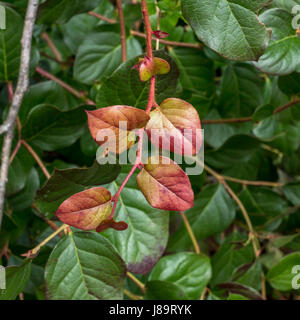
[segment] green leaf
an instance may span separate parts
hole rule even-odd
[[[273,111],[274,109],[272,105],[271,104],[267,104],[265,105],[259,106],[255,111],[253,115],[253,121],[255,122],[263,120],[273,115]]]
[[[87,84],[92,84],[96,80],[100,80],[107,76],[110,76],[113,71],[121,64],[121,47],[120,36],[118,33],[110,32],[102,32],[100,33],[93,33],[88,36],[79,47],[74,66],[74,77],[80,82]],[[134,37],[129,37],[126,42],[128,60],[142,53],[141,47],[138,41]]]
[[[300,73],[292,73],[292,74],[280,77],[279,76],[278,85],[280,90],[286,94],[290,96],[297,95],[295,96],[300,96]]]
[[[211,281],[211,285],[214,286],[218,284],[230,281],[236,269],[241,266],[251,262],[254,258],[253,248],[251,243],[244,245],[248,238],[243,234],[234,232],[228,236],[212,259],[213,277]]]
[[[124,262],[109,242],[99,234],[90,232],[74,232],[60,240],[52,252],[47,263],[45,272],[46,290],[46,295],[49,300],[100,300],[121,299],[123,296],[123,289],[125,285],[126,269]]]
[[[138,58],[134,58],[124,63],[107,79],[102,83],[97,95],[96,102],[98,107],[103,107],[115,105],[125,105],[137,107],[145,109],[147,105],[149,92],[149,82],[140,82],[138,71],[131,68],[138,63]],[[158,103],[162,102],[165,98],[172,96],[174,97],[174,93],[177,87],[179,72],[175,63],[171,57],[162,51],[155,51],[154,56],[164,59],[170,64],[171,70],[168,74],[157,76],[156,87],[156,102]]]
[[[235,281],[237,282],[244,285],[249,286],[257,290],[258,291],[260,291],[261,287],[261,277],[262,267],[260,262],[258,261],[255,262]],[[241,269],[245,266],[243,266],[239,269]]]
[[[297,284],[297,271],[293,273],[293,268],[300,265],[300,254],[299,252],[293,253],[286,256],[278,263],[270,269],[267,275],[266,279],[274,289],[281,291],[289,291],[293,289],[293,283]],[[298,272],[299,274],[299,269]]]
[[[185,214],[189,222],[197,240],[201,240],[223,231],[229,227],[235,217],[235,207],[233,202],[228,195],[222,184],[217,185],[206,186],[196,198],[194,207],[186,211]],[[171,236],[168,246],[168,251],[177,250],[181,248],[187,249],[192,245],[191,241],[187,233],[184,225],[182,224],[178,230]]]
[[[80,14],[74,16],[65,24],[61,26],[64,34],[64,41],[67,45],[70,50],[76,55],[78,48],[84,40],[88,34],[90,34],[96,27],[108,23],[95,17],[87,14]],[[106,17],[112,19],[114,18],[114,6],[108,1],[102,0],[98,6],[93,11]],[[126,15],[126,21],[128,20]]]
[[[282,190],[287,199],[295,206],[300,206],[300,183],[298,182],[294,182],[296,183],[291,183],[284,186],[283,186]]]
[[[87,0],[83,2],[80,0],[47,0],[39,6],[38,13],[38,23],[46,24],[50,24],[55,23],[62,24],[66,22],[73,16],[80,13],[87,12],[93,9],[98,5],[101,0]]]
[[[300,5],[300,1],[298,0],[273,0],[273,6],[278,7],[284,9],[289,12],[291,12],[293,7],[297,5]]]
[[[28,115],[27,120],[22,129],[22,137],[27,141],[46,151],[51,151],[72,145],[83,133],[85,124],[87,119],[84,111],[84,107],[80,107],[74,110],[62,112],[54,106],[50,105],[42,104],[33,108]]]
[[[256,187],[248,186],[243,189],[240,195],[240,199],[243,203],[251,217],[252,222],[256,225],[262,224],[266,223],[269,219],[280,215],[287,210],[288,204],[279,194],[266,187]]]
[[[9,7],[5,7],[6,15],[6,30],[0,30],[0,81],[6,81],[14,79],[17,77],[19,69],[19,65],[21,46],[20,42],[22,35],[23,22],[21,17],[19,14]]]
[[[198,254],[187,252],[183,252],[166,256],[159,260],[151,272],[148,279],[150,282],[156,280],[169,282],[178,286],[185,294],[188,299],[199,299],[203,291],[210,280],[212,275],[212,272],[209,258],[202,254]]]
[[[206,161],[213,166],[220,168],[225,168],[232,167],[232,165],[237,164],[244,163],[250,160],[254,154],[258,151],[260,145],[260,141],[254,137],[249,135],[245,135],[239,134],[241,135],[236,135],[230,138],[219,148],[213,151],[206,152]]]
[[[209,47],[228,59],[242,61],[257,60],[263,53],[267,46],[269,38],[269,32],[259,20],[254,12],[268,1],[253,1],[249,6],[249,1],[239,0],[232,1],[230,0],[182,0],[182,7],[183,15],[194,30],[199,39],[205,43]]]
[[[136,183],[136,175],[134,174],[128,182],[122,192],[118,202],[114,217],[115,221],[124,221],[128,224],[128,228],[124,231],[120,232],[110,229],[106,230],[102,234],[110,240],[126,263],[129,271],[136,273],[146,273],[152,269],[163,253],[167,244],[169,233],[168,229],[169,219],[169,213],[165,211],[161,211],[151,207],[146,200],[143,195],[138,189]],[[115,195],[128,173],[121,173],[118,178],[107,187]]]
[[[215,90],[214,75],[213,66],[213,62],[207,58],[203,52],[199,50],[191,48],[170,48],[170,53],[173,58],[178,66],[180,71],[180,82],[183,88],[190,91],[197,93],[205,97],[211,97]]]
[[[150,300],[188,300],[188,299],[183,289],[178,285],[174,283],[166,281],[152,280],[153,281],[148,281],[146,284],[146,294],[143,299]]]
[[[61,203],[73,194],[80,192],[93,186],[102,185],[115,179],[118,175],[120,171],[120,165],[106,164],[100,165],[95,161],[93,165],[89,168],[78,168],[59,170],[56,169],[51,177],[41,189],[37,193],[36,205],[42,213],[48,216],[55,212]]]
[[[263,98],[263,80],[258,72],[252,66],[244,64],[229,64],[225,69],[222,79],[221,88],[221,94],[219,104],[219,112],[224,117],[250,116],[256,108],[264,103]]]
[[[37,189],[38,189],[40,184],[39,181],[39,177],[37,172],[35,168],[32,168],[28,176],[25,187],[24,189],[9,199],[9,205],[13,211],[20,211],[29,207],[30,207],[34,200],[36,193]]]
[[[17,266],[12,266],[5,268],[6,280],[6,289],[4,290],[0,290],[0,300],[15,300],[18,294],[23,291],[29,279],[31,272],[31,260],[25,259],[21,265]]]
[[[259,17],[267,26],[272,28],[272,38],[269,46],[266,51],[254,65],[263,72],[272,74],[285,75],[295,71],[300,73],[300,64],[299,60],[300,50],[300,38],[296,35],[296,30],[292,28],[292,19],[293,17],[291,13],[283,10],[274,8],[266,11]]]
[[[36,106],[42,104],[52,105],[57,107],[61,111],[67,111],[75,108],[82,104],[82,101],[78,100],[71,94],[60,86],[57,82],[53,81],[44,81],[30,86],[29,91],[25,95],[20,110],[19,115],[21,122],[25,121],[29,112]]]

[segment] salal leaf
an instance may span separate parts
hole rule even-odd
[[[165,299],[172,300],[188,300],[188,299],[184,291],[181,287],[174,283],[166,281],[156,280],[151,280],[146,283],[146,294],[144,297],[145,300],[167,300]]]
[[[97,228],[101,222],[109,218],[110,213],[112,208],[111,201],[111,196],[110,192],[106,189],[102,187],[96,187],[75,194],[70,197],[61,204],[55,214],[62,222],[82,230],[93,230]]]
[[[300,206],[300,183],[298,182],[294,182],[296,183],[291,183],[286,185],[282,187],[282,190],[287,199],[295,206]]]
[[[44,81],[32,85],[26,93],[22,102],[22,105],[20,109],[19,115],[21,122],[25,121],[28,114],[35,106],[42,104],[52,105],[57,107],[61,111],[67,111],[75,108],[79,106],[83,102],[77,99],[70,93],[61,87],[57,82],[53,81]]]
[[[222,77],[221,90],[221,94],[219,104],[219,112],[224,117],[250,116],[256,108],[264,103],[263,96],[263,86],[264,82],[259,73],[253,66],[245,64],[229,64],[225,69]]]
[[[121,51],[120,34],[113,32],[97,32],[89,35],[80,46],[77,53],[74,66],[74,77],[80,82],[87,84],[93,84],[94,80],[100,80],[109,75],[121,64]],[[141,47],[138,41],[134,37],[130,37],[126,40],[128,49],[127,52],[128,59],[130,59],[137,55],[142,53]]]
[[[210,280],[212,273],[210,262],[209,258],[205,255],[185,252],[175,254],[166,256],[159,260],[151,272],[148,279],[149,283],[147,286],[153,281],[165,281],[177,285],[184,293],[187,299],[199,299],[202,292]]]
[[[300,96],[300,73],[293,73],[288,75],[279,77],[278,82],[278,86],[280,90],[289,96],[294,96],[292,95],[299,96]]]
[[[300,256],[300,252],[295,252],[297,253],[292,253],[286,256],[282,259],[274,266],[270,269],[266,276],[267,280],[274,289],[281,291],[289,291],[297,288],[293,288],[293,286],[298,285],[299,281],[299,276],[296,275],[299,274]]]
[[[141,82],[137,70],[132,69],[138,62],[140,57],[129,60],[121,65],[108,79],[104,80],[97,94],[96,101],[98,107],[105,107],[111,105],[127,105],[145,109],[147,105],[149,94],[149,82]],[[173,59],[168,55],[162,51],[154,51],[153,53],[155,57],[161,58],[167,61],[170,65],[170,72],[165,75],[161,75],[157,76],[156,87],[156,102],[159,103],[163,101],[166,97],[174,96],[174,92],[176,92],[178,81],[179,71]]]
[[[187,154],[192,155],[198,153],[202,143],[202,138],[201,125],[197,110],[189,103],[183,100],[175,98],[168,98],[161,103],[160,106],[150,113],[150,120],[147,124],[146,129],[152,143],[165,150],[169,150],[179,154]]]
[[[102,25],[108,23],[103,20],[101,20],[95,17],[85,13],[73,16],[67,23],[61,26],[61,28],[63,31],[64,41],[72,53],[76,54],[78,48],[85,39],[87,35],[91,33],[97,26]],[[93,12],[100,14],[108,18],[113,19],[114,17],[114,8],[113,4],[108,1],[101,1],[97,8],[93,9]],[[126,21],[128,20],[126,15]]]
[[[23,20],[21,16],[15,11],[11,8],[5,6],[6,20],[6,29],[0,29],[0,81],[2,82],[11,80],[15,80],[18,76],[20,62],[21,46],[21,41],[23,26]],[[39,56],[38,52],[33,47],[31,51],[31,68],[37,64]]]
[[[46,295],[49,300],[99,300],[122,299],[123,295],[123,289],[125,285],[126,268],[124,262],[110,243],[103,237],[97,233],[87,232],[74,232],[60,240],[52,252],[47,263],[45,272],[46,290]]]
[[[120,171],[120,165],[106,164],[100,165],[96,162],[89,168],[77,168],[58,170],[56,169],[49,180],[45,184],[37,193],[36,205],[42,213],[49,217],[56,211],[61,203],[73,194],[84,190],[90,187],[108,183],[114,180],[118,175]]]
[[[275,8],[266,11],[259,17],[267,26],[272,28],[272,38],[269,46],[266,51],[255,64],[256,67],[263,72],[272,74],[283,75],[288,74],[295,71],[300,73],[300,63],[299,59],[300,51],[300,39],[292,25],[293,14],[284,10]]]
[[[242,61],[257,60],[264,52],[268,44],[269,36],[269,32],[263,24],[258,19],[254,11],[255,11],[267,1],[250,1],[254,4],[249,4],[249,1],[238,0],[234,1],[228,0],[182,0],[182,7],[183,15],[192,27],[199,39],[205,43],[209,47],[228,59]]]
[[[37,146],[43,150],[51,151],[72,145],[83,133],[86,120],[86,116],[84,112],[84,108],[80,107],[74,110],[62,112],[54,106],[41,104],[35,107],[31,110],[22,129],[22,137],[27,141]]]
[[[191,48],[171,48],[169,51],[171,55],[176,62],[180,71],[180,83],[184,89],[206,98],[211,97],[215,91],[214,70],[214,65],[212,61],[206,57],[203,51],[197,49]]]
[[[300,5],[300,4],[299,0],[273,0],[273,6],[278,7],[284,9],[289,12],[291,12],[294,6],[295,7],[296,5]]]
[[[101,234],[108,238],[117,250],[127,265],[128,270],[135,273],[146,273],[152,269],[163,253],[167,244],[169,232],[169,213],[164,211],[160,211],[151,207],[145,199],[142,193],[138,190],[135,179],[136,175],[134,174],[127,183],[122,192],[119,198],[114,216],[115,220],[123,220],[128,224],[128,228],[124,231],[120,232],[110,229],[105,231]],[[118,178],[107,187],[113,195],[115,195],[128,173],[126,172],[120,174]]]
[[[152,77],[156,75],[161,75],[166,74],[170,71],[170,67],[169,63],[165,60],[157,57],[152,58],[154,59],[149,59],[146,55],[144,58],[139,58],[139,62],[136,66],[136,68],[139,72],[140,80],[144,82],[149,80]]]
[[[31,272],[31,260],[25,259],[20,266],[10,266],[5,268],[6,288],[5,290],[0,290],[0,300],[15,300],[18,294],[23,291],[29,279]]]
[[[137,177],[137,182],[138,186],[151,206],[158,209],[174,211],[186,211],[194,205],[194,194],[188,177],[184,171],[172,160],[161,156],[154,156],[149,159]]]
[[[189,222],[197,240],[201,240],[214,235],[227,229],[233,221],[235,217],[235,208],[234,203],[227,193],[223,186],[220,184],[213,186],[207,186],[201,191],[200,195],[196,197],[194,207],[186,211],[185,214]],[[188,249],[192,244],[184,225],[181,225],[177,231],[171,237],[167,248],[172,251],[178,250],[180,248]]]
[[[253,247],[251,243],[246,244],[247,240],[247,236],[240,233],[234,232],[229,236],[228,236],[212,259],[213,277],[211,281],[211,285],[214,286],[217,284],[226,282],[231,281],[235,271],[237,268],[249,263],[253,261],[254,257]]]
[[[101,146],[105,143],[108,150],[117,153],[121,153],[134,145],[135,141],[134,132],[129,132],[135,129],[142,128],[147,124],[149,117],[145,111],[143,110],[128,106],[120,105],[103,108],[92,111],[87,111],[88,119],[88,123],[91,135],[96,142]]]
[[[80,0],[47,0],[39,6],[38,13],[38,22],[45,24],[51,24],[55,22],[61,24],[66,22],[73,16],[80,13],[87,12],[93,9],[98,5],[101,0],[88,0],[83,2]]]

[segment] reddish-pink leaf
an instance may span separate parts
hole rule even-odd
[[[86,111],[88,116],[88,123],[90,132],[93,138],[99,145],[103,145],[104,143],[109,151],[117,153],[121,153],[134,145],[135,141],[135,137],[134,133],[129,131],[143,127],[147,124],[149,117],[144,110],[143,110],[129,106],[117,105],[114,106],[103,108],[92,111]]]
[[[101,223],[96,229],[97,232],[101,232],[109,228],[112,228],[118,231],[122,231],[127,229],[128,228],[128,224],[123,221],[121,221],[117,222],[112,219],[108,219],[101,222]]]
[[[111,196],[110,191],[102,187],[95,187],[90,189],[77,193],[70,197],[62,203],[58,209],[55,214],[62,222],[79,229],[86,230],[93,230],[97,228],[101,223],[103,221],[109,218],[112,209],[111,202]]]
[[[169,35],[168,33],[160,30],[154,30],[156,31],[152,31],[152,34],[158,39],[162,39],[168,37]]]
[[[155,156],[148,159],[148,163],[144,165],[144,167],[137,177],[137,182],[138,186],[151,206],[162,210],[181,211],[189,210],[194,204],[194,194],[188,177],[184,171],[173,161],[165,157],[159,156]]]
[[[183,100],[175,98],[168,98],[162,102],[160,106],[150,113],[150,119],[146,127],[146,130],[152,143],[163,149],[172,151],[178,154],[192,155],[198,153],[202,144],[202,139],[201,125],[197,110],[189,103]]]

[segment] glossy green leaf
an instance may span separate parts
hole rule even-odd
[[[245,247],[244,245],[247,240],[247,236],[237,232],[233,232],[228,236],[212,259],[213,277],[211,283],[213,287],[217,284],[227,282],[231,280],[235,269],[241,266],[251,262],[254,258],[253,248],[251,243],[248,243]]]
[[[100,33],[95,33],[88,35],[80,46],[77,53],[74,66],[74,77],[80,82],[87,84],[92,84],[95,80],[99,81],[105,77],[110,76],[115,69],[121,64],[121,49],[120,36],[118,33],[110,32],[102,32]],[[128,60],[142,53],[141,47],[139,43],[135,38],[129,37],[127,40],[127,52]]]
[[[293,17],[291,13],[284,10],[274,8],[276,9],[271,9],[263,13],[260,18],[265,24],[273,30],[271,42],[265,53],[260,58],[257,63],[255,63],[258,69],[264,72],[272,74],[283,75],[288,74],[295,71],[300,73],[300,63],[299,59],[300,51],[300,38],[297,36],[296,31],[292,26],[292,21]]]
[[[202,292],[210,280],[212,273],[210,262],[208,257],[202,254],[198,254],[185,252],[175,254],[166,256],[159,260],[151,272],[148,279],[150,282],[156,280],[169,282],[178,286],[185,294],[188,299],[197,299],[201,296]]]
[[[294,182],[296,183],[291,183],[284,186],[283,187],[282,189],[287,199],[295,206],[299,206],[300,204],[300,183],[298,182]]]
[[[31,261],[29,260],[24,260],[22,264],[18,266],[10,266],[6,268],[5,267],[6,283],[6,289],[4,290],[0,290],[0,300],[15,300],[18,294],[23,290],[27,283],[29,279],[31,272]]]
[[[125,285],[126,268],[123,261],[109,242],[99,234],[90,232],[74,232],[60,240],[51,254],[47,263],[45,272],[46,290],[46,295],[49,300],[98,300],[121,299],[123,295],[123,289]]]
[[[300,94],[300,73],[292,73],[292,74],[285,76],[279,77],[278,84],[279,87],[281,91],[290,96],[297,95],[295,96],[299,96]]]
[[[266,277],[271,286],[276,289],[282,291],[289,291],[293,289],[293,285],[297,290],[296,285],[300,286],[299,285],[300,253],[298,252],[296,253],[292,253],[286,256],[278,263],[270,269]],[[295,266],[299,266],[296,270]]]
[[[100,165],[96,162],[91,167],[86,169],[82,168],[78,168],[59,170],[56,169],[51,177],[42,188],[38,191],[37,195],[36,204],[40,211],[48,216],[55,212],[61,203],[73,194],[84,190],[93,186],[102,185],[115,179],[118,175],[120,171],[119,165],[108,164]]]
[[[235,218],[235,207],[233,201],[231,200],[223,186],[221,184],[214,186],[206,186],[196,198],[194,207],[186,211],[185,214],[189,222],[197,240],[201,240],[213,235],[214,235],[227,229]],[[182,224],[178,230],[171,236],[168,246],[168,250],[177,250],[180,248],[186,249],[192,246],[191,241],[187,233],[184,225]]]
[[[243,61],[256,60],[263,54],[267,46],[269,38],[269,32],[266,28],[258,19],[254,11],[268,1],[250,1],[254,4],[249,5],[249,1],[239,0],[232,1],[230,0],[182,0],[182,7],[183,15],[192,27],[199,39],[203,41],[206,45],[228,59]]]
[[[96,102],[98,107],[104,107],[112,105],[127,105],[137,107],[144,109],[146,108],[149,94],[149,82],[140,82],[138,71],[136,69],[132,69],[138,62],[138,58],[133,59],[129,60],[123,64],[107,79],[102,83],[97,95]],[[163,101],[166,97],[174,96],[174,92],[176,91],[179,73],[177,66],[171,57],[162,51],[154,51],[155,56],[166,60],[170,65],[171,69],[169,73],[165,75],[161,75],[157,76],[156,87],[156,102],[159,103]]]
[[[241,64],[229,64],[226,68],[222,77],[221,90],[221,95],[219,105],[219,112],[224,117],[250,116],[256,108],[264,103],[263,98],[263,80],[255,69],[249,65]]]
[[[138,189],[136,183],[136,175],[134,174],[126,185],[121,194],[118,202],[114,216],[115,221],[125,221],[128,225],[127,230],[120,232],[112,229],[104,231],[102,234],[110,240],[126,263],[129,271],[136,273],[146,273],[152,269],[163,253],[167,244],[169,232],[168,229],[169,217],[169,213],[152,208]],[[127,173],[121,173],[118,178],[107,187],[114,195],[126,177]]]
[[[61,24],[65,23],[74,15],[81,13],[90,11],[95,8],[99,4],[100,0],[88,0],[83,2],[79,0],[48,0],[40,5],[38,12],[38,22],[44,24],[50,24],[55,22]]]
[[[146,300],[166,300],[166,296],[169,300],[186,300],[188,299],[183,289],[178,285],[174,283],[166,281],[154,280],[146,282],[146,294],[144,298]]]
[[[44,150],[51,151],[69,146],[75,142],[80,137],[84,130],[84,126],[86,122],[86,115],[84,111],[84,106],[70,111],[62,112],[54,106],[41,104],[35,107],[31,110],[22,129],[22,137],[27,141]]]
[[[253,120],[254,122],[263,120],[273,115],[273,113],[274,109],[272,105],[268,104],[261,106],[256,109],[253,115]]]

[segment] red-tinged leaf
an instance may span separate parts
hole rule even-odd
[[[169,63],[165,60],[160,58],[155,57],[154,59],[155,69],[155,74],[161,75],[166,74],[170,71],[170,67]]]
[[[197,110],[189,103],[180,99],[174,98],[168,98],[162,102],[160,106],[150,113],[150,119],[146,127],[146,130],[152,143],[163,149],[172,151],[178,154],[192,155],[198,153],[201,147],[203,138],[202,136],[201,125]]]
[[[157,57],[155,57],[152,59],[150,59],[146,56],[144,59],[140,58],[138,64],[133,67],[134,68],[138,69],[139,73],[140,80],[144,82],[149,80],[152,77],[156,75],[162,75],[167,73],[170,71],[170,67],[169,63],[165,60]]]
[[[135,136],[134,132],[129,132],[135,129],[142,128],[147,124],[149,117],[144,110],[139,109],[129,106],[116,105],[114,106],[103,108],[92,111],[86,111],[88,116],[88,123],[90,132],[93,138],[100,146],[104,144],[110,152],[121,153],[134,145],[135,141]]]
[[[107,219],[101,222],[101,223],[96,229],[97,232],[101,232],[109,228],[116,229],[114,230],[121,231],[125,230],[128,228],[128,224],[123,221],[121,221],[117,222],[112,219]]]
[[[160,30],[154,30],[156,31],[152,31],[152,34],[158,39],[162,39],[168,37],[169,35],[168,33]]]
[[[110,191],[102,187],[96,187],[75,194],[63,202],[58,209],[55,214],[62,222],[79,229],[86,230],[94,230],[100,225],[102,221],[108,219],[112,209],[111,202],[111,196]]]
[[[172,160],[161,156],[155,156],[148,159],[148,163],[144,165],[144,167],[137,177],[137,183],[139,188],[152,207],[164,210],[177,211],[186,211],[194,205],[194,194],[188,177],[184,171]]]

